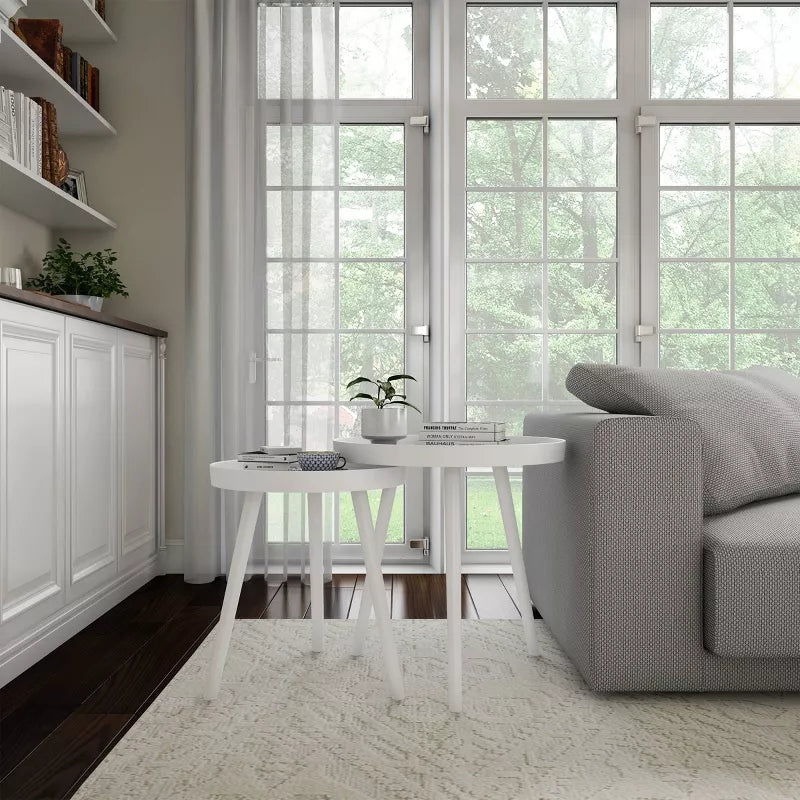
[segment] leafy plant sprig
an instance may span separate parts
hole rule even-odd
[[[128,296],[127,289],[114,265],[117,260],[117,253],[111,249],[81,254],[75,253],[69,243],[60,237],[57,247],[46,254],[43,260],[43,268],[41,273],[26,283],[27,287],[54,295],[66,294],[108,297],[115,295]]]
[[[383,380],[375,380],[361,376],[351,380],[346,386],[346,390],[360,384],[368,383],[377,387],[377,393],[373,395],[366,392],[359,392],[350,398],[351,402],[356,399],[370,399],[378,409],[382,409],[388,405],[401,405],[410,407],[421,413],[420,409],[413,404],[407,401],[407,395],[399,393],[392,383],[401,380],[417,381],[413,376],[405,374],[395,374]]]

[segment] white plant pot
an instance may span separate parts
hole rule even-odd
[[[407,436],[407,407],[389,405],[381,409],[375,408],[364,408],[361,412],[361,433],[362,437],[377,443],[394,443]]]
[[[101,311],[104,298],[100,297],[80,295],[55,295],[57,298],[89,307],[90,309],[98,312]]]
[[[10,18],[15,16],[19,9],[23,6],[27,4],[27,0],[0,0],[0,24],[6,24]]]

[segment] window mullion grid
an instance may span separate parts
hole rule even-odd
[[[550,322],[548,293],[549,279],[548,213],[549,193],[548,165],[549,155],[549,117],[545,115],[542,119],[542,142],[543,146],[542,159],[542,255],[543,259],[542,270],[542,324],[543,331],[541,345],[541,380],[542,402],[549,398],[549,338],[548,331]]]
[[[728,99],[733,100],[734,72],[734,52],[733,29],[734,13],[733,0],[728,0],[727,6],[728,18]]]
[[[339,435],[339,407],[341,400],[340,354],[341,350],[340,291],[340,183],[341,176],[339,139],[340,135],[340,127],[337,120],[332,121],[333,130],[334,199],[333,209],[334,213],[334,324],[334,390],[333,425],[334,439]],[[334,544],[339,544],[340,528],[340,498],[338,494],[334,496],[333,509],[333,523],[332,540]],[[338,52],[338,13],[336,14],[337,24],[336,46]],[[338,68],[337,70],[337,97],[338,95]]]
[[[548,41],[549,19],[548,0],[543,0],[542,5],[542,30],[543,34],[542,55],[542,96],[545,100],[549,98],[548,63],[549,54]]]

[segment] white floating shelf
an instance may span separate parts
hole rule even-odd
[[[13,161],[0,154],[0,204],[56,230],[112,230],[117,227],[115,222],[85,204],[78,201],[57,187]]]
[[[28,0],[27,6],[24,17],[44,19],[51,18],[60,19],[63,24],[63,42],[70,47],[74,44],[90,42],[92,43],[115,42],[118,38],[95,10],[92,0]]]
[[[14,34],[5,27],[0,26],[0,85],[23,93],[30,97],[42,97],[55,105],[57,112],[58,136],[116,136],[116,130]]]

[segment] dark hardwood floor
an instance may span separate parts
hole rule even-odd
[[[85,778],[154,699],[212,629],[217,620],[225,589],[225,579],[202,585],[185,584],[179,575],[157,577],[0,690],[0,797],[4,800],[57,800],[70,797]],[[446,618],[445,579],[443,575],[386,575],[384,581],[392,619]],[[237,612],[237,618],[300,619],[309,615],[310,590],[296,579],[278,586],[267,585],[261,577],[253,577],[244,584]],[[500,619],[520,617],[513,579],[496,575],[466,575],[462,580],[462,617],[466,619]],[[363,591],[363,576],[337,575],[324,592],[326,618],[344,619],[357,617]]]

